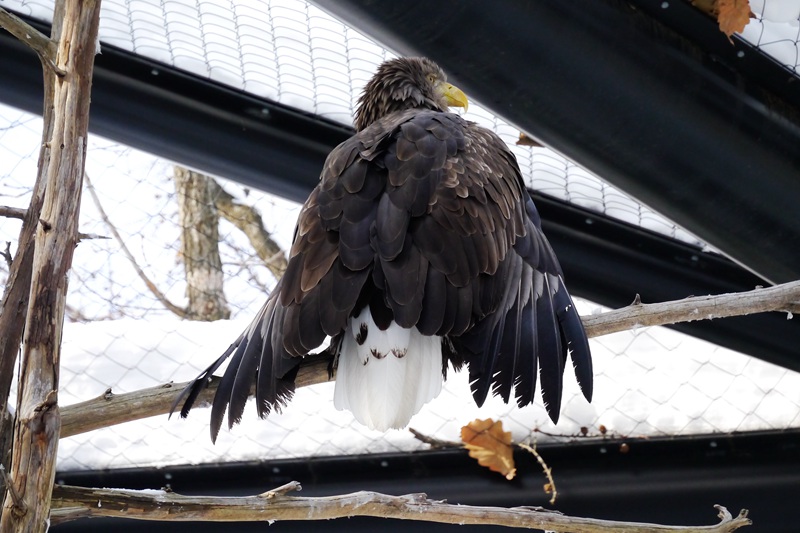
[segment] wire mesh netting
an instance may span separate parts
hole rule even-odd
[[[87,236],[76,249],[67,303],[60,399],[62,406],[100,396],[110,387],[116,394],[193,378],[239,334],[261,305],[276,278],[252,252],[248,239],[229,222],[220,222],[221,253],[225,275],[225,293],[234,318],[210,323],[182,320],[166,310],[161,299],[153,295],[122,250],[123,242],[139,267],[177,307],[186,306],[186,279],[182,263],[173,164],[100,138],[90,137],[86,169],[107,222],[85,188],[79,230]],[[639,437],[800,427],[800,374],[661,328],[644,328],[591,340],[596,370],[595,398],[591,405],[583,400],[571,375],[566,375],[564,406],[560,424],[553,426],[540,403],[520,410],[493,398],[479,410],[473,404],[464,372],[450,378],[443,393],[412,420],[411,426],[425,434],[448,440],[458,439],[459,428],[474,418],[500,418],[519,441],[532,436],[539,440],[571,438],[585,428],[596,437],[602,424],[612,434]],[[242,424],[222,433],[214,447],[208,437],[208,411],[195,410],[186,421],[162,416],[62,439],[59,449],[60,470],[300,457],[413,450],[424,446],[405,431],[374,432],[356,423],[349,413],[334,410],[331,383],[301,389],[285,411],[260,421],[249,405]],[[0,107],[0,205],[25,208],[34,179],[42,119],[7,107]],[[242,203],[254,206],[261,212],[266,228],[283,249],[288,246],[298,206],[223,180],[217,181]],[[19,221],[4,218],[0,224],[0,239],[15,243]],[[551,165],[543,170],[562,180],[571,167]],[[579,301],[581,315],[599,311],[594,303]],[[0,281],[4,281],[8,266],[0,266]],[[121,238],[97,238],[113,236],[112,225]]]
[[[196,0],[105,0],[102,5],[100,37],[102,43],[119,47],[226,85],[348,125],[352,124],[353,106],[363,86],[381,62],[394,54],[311,4],[297,0],[258,2],[242,0],[225,2]],[[554,197],[692,244],[703,245],[699,239],[579,166],[549,149],[516,145],[520,133],[519,129],[490,113],[478,103],[470,105],[467,118],[495,130],[513,150],[530,187]],[[46,20],[51,19],[53,2],[45,0],[0,0],[0,5]]]
[[[757,17],[750,21],[743,32],[742,37],[764,53],[770,56],[794,75],[798,76],[800,65],[800,3],[790,0],[751,0],[751,9]]]
[[[273,0],[268,2],[199,0],[104,0],[102,7],[100,37],[102,43],[115,46],[262,97],[350,125],[355,101],[362,87],[380,62],[394,56],[391,52],[309,3],[298,0]],[[495,129],[513,149],[532,188],[560,199],[689,243],[704,245],[698,239],[630,197],[563,157],[547,149],[515,145],[520,131],[477,104],[471,106],[468,118]],[[800,8],[794,0],[755,0],[750,4],[757,17],[748,24],[741,37],[796,75],[800,58],[800,25],[798,18]],[[0,0],[1,6],[45,20],[51,20],[54,2],[50,0]]]

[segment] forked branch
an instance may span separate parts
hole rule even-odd
[[[0,7],[0,26],[6,30],[35,51],[44,65],[60,76],[66,75],[66,71],[57,65],[56,60],[56,43],[51,39],[15,15]]]

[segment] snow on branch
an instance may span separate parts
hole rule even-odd
[[[256,496],[237,497],[187,496],[165,491],[140,491],[120,489],[97,489],[69,486],[55,486],[52,499],[51,522],[55,525],[71,520],[88,517],[110,517],[165,521],[215,521],[219,522],[301,520],[322,520],[358,516],[367,516],[425,522],[480,525],[495,525],[518,528],[541,529],[555,532],[598,533],[727,533],[752,524],[744,509],[735,518],[722,506],[717,505],[719,524],[704,526],[674,526],[572,517],[553,511],[524,507],[507,508],[459,505],[429,499],[422,493],[395,496],[365,491],[326,497],[287,497],[286,492],[300,489],[299,483],[294,482]]]
[[[767,288],[759,288],[752,291],[712,296],[693,297],[680,300],[651,304],[642,304],[638,300],[624,308],[596,315],[582,317],[588,336],[593,337],[643,326],[665,325],[682,322],[743,315],[771,311],[796,312],[800,301],[800,280]],[[99,397],[78,404],[62,407],[62,438],[125,422],[168,413],[174,401],[188,383],[170,384],[119,395],[112,394],[111,389]],[[329,381],[328,359],[324,356],[308,356],[302,364],[296,382],[297,388]],[[198,399],[197,406],[209,405],[217,387],[218,380],[213,380]]]

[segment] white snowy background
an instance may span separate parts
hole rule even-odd
[[[501,418],[517,439],[525,439],[536,428],[552,434],[573,435],[584,425],[594,432],[601,423],[612,433],[637,437],[800,427],[800,374],[661,328],[646,328],[591,340],[596,372],[595,397],[591,405],[582,399],[568,370],[562,421],[554,428],[540,404],[521,409],[490,400],[481,410],[473,405],[464,374],[451,377],[443,393],[412,420],[411,427],[439,438],[456,440],[460,426],[477,417]],[[258,95],[348,124],[352,121],[352,105],[376,65],[393,54],[314,7],[301,1],[103,0],[100,40]],[[193,378],[235,338],[260,307],[274,279],[247,250],[248,243],[232,226],[222,223],[226,294],[234,310],[233,320],[210,323],[184,322],[169,314],[147,291],[113,239],[81,242],[75,256],[68,303],[73,321],[65,325],[60,400],[64,406],[101,395],[110,386],[116,394]],[[187,420],[160,416],[61,440],[58,466],[62,470],[367,453],[424,448],[405,431],[375,432],[356,424],[350,415],[332,407],[332,383],[301,389],[285,412],[260,421],[250,405],[242,424],[222,431],[215,447],[208,438],[208,410],[195,410]],[[91,137],[86,167],[106,211],[145,270],[173,302],[184,303],[171,163],[111,141]],[[520,131],[474,104],[466,117],[493,128],[513,147],[529,185],[542,192],[681,240],[703,246],[695,237],[561,156],[545,149],[513,146]],[[26,207],[35,172],[41,128],[40,118],[0,105],[0,205]],[[743,35],[796,74],[798,65],[798,19],[800,3],[795,0],[754,0],[753,10],[764,15],[749,24]],[[288,246],[298,205],[225,181],[224,186],[242,201],[257,207],[280,245]],[[48,20],[52,12],[52,1],[0,0],[0,6]],[[87,193],[82,203],[81,232],[109,235]],[[20,223],[0,218],[0,241],[15,242]],[[594,303],[580,301],[581,314],[601,311]],[[0,282],[8,270],[0,266]],[[539,441],[551,438],[537,432]]]

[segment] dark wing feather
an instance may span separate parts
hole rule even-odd
[[[197,378],[185,388],[172,405],[171,412],[183,401],[180,415],[185,418],[197,398],[210,382],[211,375],[229,358],[232,358],[220,381],[212,403],[212,409],[210,429],[212,441],[216,441],[227,408],[229,427],[238,422],[242,415],[245,403],[250,393],[257,369],[264,365],[264,352],[268,353],[268,361],[272,369],[268,380],[261,384],[261,390],[270,396],[271,400],[265,412],[259,409],[259,413],[265,416],[271,408],[283,406],[291,397],[294,387],[287,387],[285,380],[286,376],[295,374],[299,366],[300,360],[289,356],[281,347],[280,357],[272,357],[275,337],[274,332],[283,324],[280,316],[283,309],[278,302],[278,296],[283,282],[279,282],[263,307],[250,325],[224,353]],[[272,338],[272,342],[265,342],[265,338]]]
[[[547,274],[541,275],[534,274],[534,278],[538,296],[536,300],[537,314],[537,325],[539,349],[540,379],[543,399],[549,415],[557,422],[560,409],[564,363],[566,356],[566,348],[562,345],[559,325],[554,307],[552,296],[553,287]]]
[[[437,196],[431,215],[417,226],[425,230],[418,240],[433,267],[445,274],[447,283],[460,287],[471,284],[479,284],[478,299],[473,302],[472,322],[466,331],[456,328],[460,308],[454,303],[452,290],[446,287],[444,330],[450,323],[455,350],[462,352],[469,366],[473,393],[476,403],[482,404],[490,390],[508,402],[513,387],[518,405],[523,406],[532,403],[537,380],[537,368],[547,411],[553,420],[557,421],[561,403],[563,370],[570,350],[579,383],[586,397],[591,398],[592,367],[587,338],[573,303],[563,284],[563,275],[554,252],[542,232],[538,213],[523,184],[514,156],[497,136],[477,125],[469,124],[463,129],[464,145],[457,162],[450,164],[448,178],[442,182],[450,193]],[[445,120],[441,119],[442,126],[435,131],[442,137],[447,130]],[[459,241],[461,246],[448,246]]]

